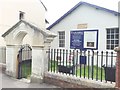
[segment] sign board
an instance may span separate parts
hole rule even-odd
[[[88,25],[89,24],[85,23],[83,24],[79,24],[77,25],[77,29],[86,29]]]
[[[77,49],[80,48],[78,49],[83,48],[83,31],[71,31],[70,34],[70,48],[73,49]]]
[[[78,31],[71,31],[70,34],[70,48],[73,49],[82,49],[80,50],[92,49],[93,50],[98,49],[98,30],[78,30],[80,31],[76,30]]]

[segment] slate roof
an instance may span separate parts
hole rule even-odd
[[[57,24],[71,13],[77,8],[81,5],[87,5],[95,8],[101,10],[108,12],[113,14],[118,15],[119,13],[113,10],[112,10],[102,7],[95,5],[85,2],[81,2],[83,1],[80,2],[77,4],[71,9],[57,20],[51,25],[47,28],[49,30]]]

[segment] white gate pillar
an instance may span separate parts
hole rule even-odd
[[[42,46],[32,46],[32,69],[31,82],[38,82],[38,83],[42,82],[43,78],[43,74],[44,64],[43,65],[44,61],[44,57],[43,53],[44,51],[44,47]]]
[[[44,45],[42,46],[32,46],[32,69],[31,82],[38,83],[42,83],[44,79],[44,75],[46,71],[47,73],[48,67],[48,55],[47,51],[49,50],[51,42],[53,41],[54,37],[52,38],[48,38],[50,39],[46,38],[48,39],[44,41]]]
[[[13,45],[7,45],[6,48],[6,73],[11,76],[16,78],[17,76],[17,57],[18,51],[20,47],[21,46]]]

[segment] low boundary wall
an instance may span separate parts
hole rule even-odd
[[[72,76],[66,75],[60,73],[56,73],[49,72],[45,73],[44,82],[50,84],[56,85],[63,88],[115,88],[115,83],[113,83],[111,84],[110,82],[106,82],[108,83],[98,81],[90,80],[82,78]]]

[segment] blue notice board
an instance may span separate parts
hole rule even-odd
[[[98,49],[98,30],[96,29],[92,30],[78,30],[70,31],[70,48],[73,49],[78,49],[85,50],[89,49],[96,50]]]
[[[83,47],[83,31],[71,31],[70,34],[70,48],[73,49],[79,49],[77,48],[82,49]]]

